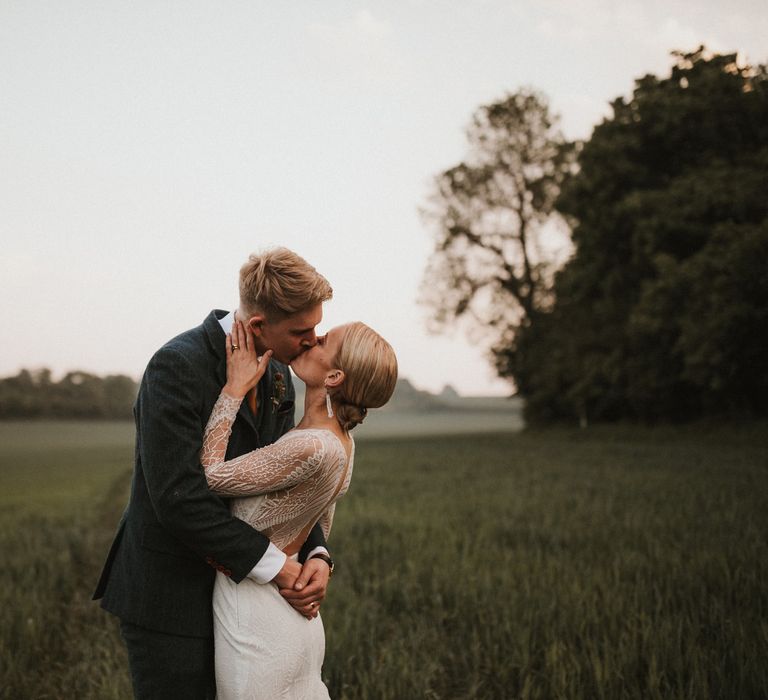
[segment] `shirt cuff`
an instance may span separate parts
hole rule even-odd
[[[318,554],[322,554],[330,558],[330,554],[326,548],[322,546],[318,546],[311,550],[307,556],[307,560],[311,559],[314,556]]]
[[[286,554],[270,542],[269,546],[260,560],[247,576],[252,579],[261,584],[265,584],[271,582],[280,571],[285,563],[287,558]]]

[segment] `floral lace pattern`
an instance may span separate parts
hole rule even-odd
[[[319,521],[326,539],[330,532],[336,500],[347,491],[351,479],[354,451],[354,442],[349,460],[340,439],[330,431],[319,429],[293,429],[273,444],[230,460],[224,460],[233,424],[242,401],[222,392],[213,409],[205,430],[201,459],[210,488],[219,495],[236,497],[232,503],[232,513],[266,535],[278,548],[285,548],[288,544],[305,539],[310,529]]]

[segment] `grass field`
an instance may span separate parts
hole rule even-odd
[[[339,506],[330,543],[339,566],[323,611],[327,635],[325,676],[334,699],[486,698],[765,698],[768,694],[768,450],[758,425],[747,428],[606,428],[383,439],[360,436],[353,487]],[[125,659],[114,621],[88,599],[125,500],[132,450],[130,425],[87,423],[0,423],[0,698],[130,698]]]

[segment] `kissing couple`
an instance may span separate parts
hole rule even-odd
[[[397,380],[397,361],[392,347],[366,324],[355,322],[333,328],[324,336],[315,335],[324,303],[333,297],[330,283],[295,252],[278,247],[250,257],[239,272],[239,306],[232,312],[213,310],[200,325],[172,339],[156,352],[145,370],[134,409],[136,428],[135,460],[129,503],[122,517],[94,595],[104,609],[117,616],[128,654],[134,697],[142,699],[227,700],[291,698],[302,700],[330,697],[320,676],[325,644],[320,609],[334,565],[327,546],[336,502],[349,488],[356,448],[349,432],[364,419],[369,409],[381,407],[391,398]],[[292,371],[306,384],[304,415],[295,426]]]

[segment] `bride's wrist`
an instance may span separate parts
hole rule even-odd
[[[225,393],[230,397],[236,399],[240,399],[244,398],[247,393],[248,389],[246,388],[234,386],[228,382],[224,386],[222,390]]]

